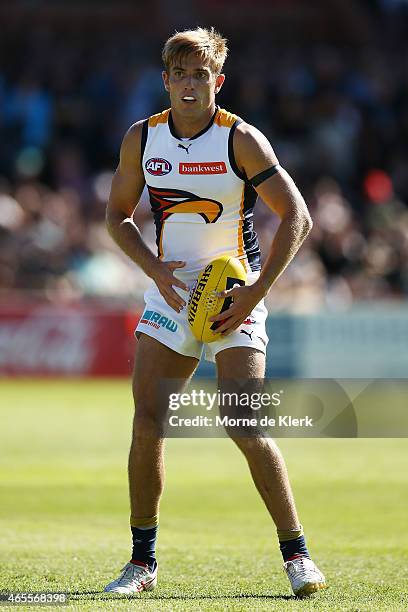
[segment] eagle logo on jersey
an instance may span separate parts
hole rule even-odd
[[[206,223],[214,223],[218,220],[224,208],[220,202],[206,198],[202,198],[188,191],[173,189],[159,189],[148,186],[150,200],[152,211],[155,216],[156,222],[161,223],[167,219],[170,215],[180,213],[189,213],[198,214],[204,219]]]

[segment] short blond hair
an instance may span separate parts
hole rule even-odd
[[[212,27],[209,29],[198,27],[196,29],[177,32],[167,40],[163,48],[162,57],[165,69],[168,73],[171,67],[180,63],[190,54],[194,54],[202,58],[209,66],[214,74],[220,74],[227,56],[228,51],[226,39]]]

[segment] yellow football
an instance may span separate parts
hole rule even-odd
[[[245,285],[247,276],[244,267],[238,259],[230,256],[223,256],[214,260],[201,272],[195,285],[190,292],[188,307],[188,321],[193,334],[198,341],[208,343],[219,339],[220,334],[214,333],[222,323],[218,321],[212,323],[209,318],[228,309],[232,301],[232,297],[222,298],[217,298],[216,293],[230,289],[237,285]]]

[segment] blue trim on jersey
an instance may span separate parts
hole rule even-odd
[[[242,119],[238,118],[230,129],[228,140],[228,152],[229,162],[234,173],[245,183],[243,209],[244,216],[243,225],[243,235],[244,249],[247,256],[249,265],[252,271],[259,271],[261,268],[261,257],[258,238],[253,226],[253,212],[257,197],[257,193],[244,173],[239,168],[236,162],[233,145],[234,134],[237,126],[242,123]]]
[[[148,133],[148,125],[149,119],[145,119],[143,122],[142,126],[141,143],[141,164],[143,159],[143,158],[147,141]]]
[[[259,271],[261,268],[261,256],[258,238],[257,234],[253,226],[253,214],[254,208],[257,198],[257,194],[255,190],[249,182],[245,181],[244,199],[243,214],[244,212],[243,231],[243,239],[245,252],[247,256],[250,267],[252,271]]]
[[[213,124],[219,108],[217,105],[214,113],[206,127],[199,132],[193,136],[187,139],[182,138],[184,142],[184,140],[189,141],[197,139],[210,129]],[[182,140],[182,139],[176,132],[172,116],[171,111],[170,111],[168,119],[168,124],[170,132],[174,138],[178,140]]]
[[[239,168],[236,162],[233,145],[233,140],[236,127],[241,123],[242,123],[242,119],[238,118],[235,122],[230,129],[230,132],[228,138],[228,152],[229,162],[234,172],[241,180],[245,181],[247,178],[243,172]]]

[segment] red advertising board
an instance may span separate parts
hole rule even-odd
[[[136,342],[133,335],[134,327],[141,313],[130,313],[124,310],[82,305],[74,306],[58,306],[46,304],[6,307],[0,308],[0,376],[127,376],[131,373]]]

